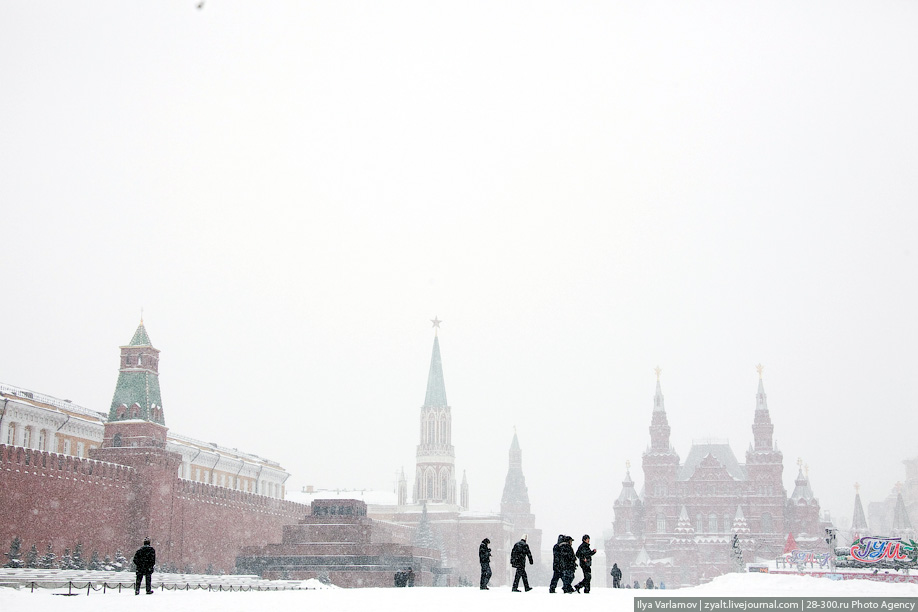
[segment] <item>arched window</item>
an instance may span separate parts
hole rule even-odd
[[[134,419],[139,417],[140,413],[140,406],[136,403],[130,407],[130,418]]]
[[[63,452],[66,456],[71,454],[71,440],[69,439],[65,439],[63,443]]]
[[[424,498],[427,499],[432,499],[434,495],[434,478],[433,471],[430,469],[426,475],[426,488]]]
[[[733,518],[729,515],[724,515],[723,520],[722,528],[722,532],[729,532],[731,529]]]
[[[441,444],[447,444],[448,442],[447,423],[447,419],[443,418],[442,417],[440,425],[440,440]]]
[[[666,522],[665,517],[663,513],[657,513],[657,523],[656,528],[658,533],[666,533]]]
[[[441,497],[443,501],[448,502],[449,500],[448,492],[449,490],[448,481],[449,483],[448,474],[444,472],[441,477]]]
[[[10,423],[8,426],[8,430],[7,435],[6,444],[10,446],[16,446],[16,423]]]
[[[718,527],[717,514],[711,513],[708,517],[708,526],[707,533],[718,533]]]
[[[120,432],[115,434],[113,437],[112,446],[115,447],[121,447],[123,443],[122,440],[122,435]]]
[[[436,426],[435,419],[433,415],[431,415],[428,420],[428,445],[435,445]]]
[[[23,441],[22,446],[26,448],[31,448],[32,440],[32,430],[31,426],[26,426],[23,430]]]
[[[142,365],[142,355],[138,355],[137,358],[137,365],[140,366]]]
[[[696,522],[695,529],[696,533],[705,533],[704,526],[703,516],[700,512],[696,517]]]
[[[38,444],[38,450],[43,451],[47,451],[47,444],[48,434],[47,430],[43,429],[39,431]]]

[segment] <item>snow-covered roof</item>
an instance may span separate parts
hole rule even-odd
[[[739,463],[728,443],[712,442],[710,443],[697,443],[693,444],[688,455],[677,476],[677,480],[687,480],[691,478],[699,464],[707,455],[711,455],[721,463],[735,480],[746,480],[745,466]]]

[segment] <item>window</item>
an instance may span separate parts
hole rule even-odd
[[[115,434],[113,437],[112,446],[115,447],[121,447],[123,443],[122,440],[122,435],[120,432]]]
[[[63,453],[67,455],[71,455],[71,440],[69,439],[65,439],[63,443]]]
[[[84,456],[85,447],[83,442],[77,442],[77,456],[81,458]]]
[[[708,528],[707,533],[717,533],[718,529],[717,518],[716,514],[712,513],[708,515]]]
[[[12,446],[16,445],[16,423],[10,423],[8,427],[7,439],[6,444]]]
[[[630,523],[628,519],[623,519],[621,520],[622,524],[622,533],[630,533],[631,531],[630,527]]]
[[[424,497],[427,499],[433,498],[434,484],[434,480],[432,471],[427,473],[426,482],[426,493]]]
[[[133,418],[138,418],[140,413],[140,408],[139,404],[135,404],[131,406],[130,413],[130,418],[135,419]]]
[[[23,439],[22,446],[26,448],[31,448],[32,440],[32,429],[30,426],[26,426],[23,430]]]
[[[116,417],[119,419],[123,419],[125,416],[127,409],[126,405],[123,404],[117,408],[116,411]]]
[[[724,515],[723,519],[722,532],[729,532],[731,528],[733,519],[728,515]]]
[[[47,450],[47,444],[48,434],[47,430],[43,429],[39,431],[38,446],[38,450],[44,451]]]
[[[663,513],[657,513],[657,533],[666,533],[666,524],[665,517]]]
[[[699,513],[696,517],[696,522],[695,529],[696,533],[704,533],[704,528],[703,515]]]

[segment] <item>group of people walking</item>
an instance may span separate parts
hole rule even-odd
[[[559,578],[562,583],[562,592],[567,593],[589,593],[592,574],[591,567],[593,555],[597,552],[595,548],[590,549],[590,535],[584,535],[581,544],[575,553],[572,546],[573,538],[562,534],[553,548],[553,574],[549,587],[549,593],[555,593]],[[531,591],[525,566],[534,562],[527,541],[527,536],[523,535],[521,540],[514,544],[510,556],[510,564],[516,570],[511,591],[521,592],[518,587],[521,580],[525,591]],[[480,590],[489,590],[488,583],[492,575],[490,566],[491,552],[489,539],[484,537],[479,548],[479,558],[481,569]],[[583,579],[576,585],[572,585],[578,561],[583,573]]]
[[[561,534],[553,548],[553,573],[549,586],[549,593],[555,593],[559,578],[562,583],[562,591],[566,593],[581,592],[589,594],[592,575],[592,557],[597,552],[595,548],[590,549],[590,535],[584,535],[576,553],[573,549],[573,537]],[[582,580],[576,585],[572,585],[578,561],[583,574]]]
[[[533,590],[529,584],[526,568],[527,559],[530,566],[533,562],[533,558],[527,542],[527,535],[523,535],[520,541],[516,542],[511,550],[510,561],[511,565],[516,570],[512,587],[512,592],[521,592],[518,587],[521,580],[525,591]],[[492,575],[490,564],[491,552],[489,539],[484,537],[479,548],[479,557],[481,568],[480,590],[489,590],[488,583]]]

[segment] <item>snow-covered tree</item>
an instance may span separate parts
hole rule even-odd
[[[422,508],[422,514],[420,522],[418,524],[415,535],[415,546],[423,548],[431,549],[435,548],[435,540],[434,535],[431,529],[427,511],[426,502],[425,502]]]
[[[114,562],[114,567],[115,571],[123,571],[128,568],[129,562],[123,554],[120,549],[116,551]]]
[[[112,561],[111,557],[106,555],[103,562],[102,566],[105,571],[115,571],[115,567]]]
[[[103,569],[101,560],[100,559],[98,551],[94,550],[91,555],[91,558],[87,567],[87,569],[91,570],[98,571]]]
[[[71,557],[72,569],[81,570],[85,569],[86,565],[85,561],[83,558],[82,547],[82,543],[77,543]]]
[[[71,552],[69,548],[65,548],[60,563],[60,569],[65,570],[70,570],[75,569],[73,565]]]
[[[30,549],[26,556],[25,567],[30,568],[38,568],[38,554],[37,547],[34,543]]]
[[[46,553],[39,559],[38,564],[39,569],[50,569],[54,568],[56,556],[53,551],[53,547],[51,543],[48,543]]]
[[[9,552],[4,554],[8,560],[5,567],[12,568],[19,568],[23,567],[23,562],[21,556],[21,539],[17,536],[12,540]]]

